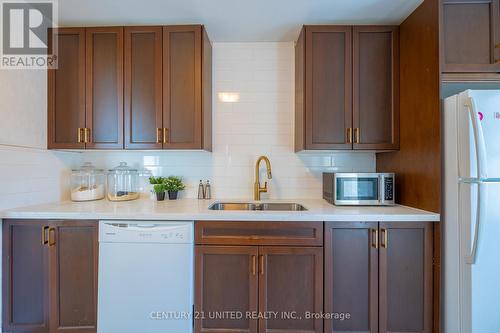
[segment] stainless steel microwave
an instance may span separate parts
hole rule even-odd
[[[395,205],[395,173],[323,173],[323,198],[329,202],[336,205],[375,206],[388,206]]]

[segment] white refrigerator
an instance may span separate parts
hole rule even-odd
[[[444,100],[444,163],[443,186],[444,190],[443,223],[443,291],[442,308],[444,333],[500,333],[500,90],[469,90]]]

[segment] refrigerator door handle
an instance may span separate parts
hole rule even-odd
[[[486,217],[487,201],[486,195],[483,191],[485,188],[486,184],[480,182],[476,185],[478,185],[477,205],[474,229],[474,234],[471,241],[472,242],[471,247],[470,254],[466,256],[465,260],[467,264],[473,265],[476,263],[477,255],[477,250],[481,240],[481,236],[483,223]]]
[[[487,178],[487,167],[486,148],[485,144],[483,131],[481,123],[475,102],[471,96],[466,99],[466,104],[472,124],[474,135],[474,141],[476,148],[476,157],[478,177],[479,179],[483,179]]]

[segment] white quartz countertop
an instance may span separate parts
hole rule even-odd
[[[334,206],[323,200],[271,200],[265,202],[292,202],[301,204],[306,207],[307,211],[284,212],[270,211],[212,211],[207,208],[214,202],[247,202],[243,200],[208,200],[186,199],[159,202],[152,200],[142,199],[128,202],[112,202],[104,200],[89,202],[75,202],[67,201],[13,209],[0,212],[0,218],[23,219],[80,219],[101,220],[105,219],[120,220],[179,220],[252,221],[360,221],[406,222],[415,221],[432,222],[440,220],[440,215],[400,205],[389,207],[348,207]]]

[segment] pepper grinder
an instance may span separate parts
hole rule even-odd
[[[198,191],[198,198],[199,200],[204,199],[205,199],[205,188],[201,179],[199,184]]]
[[[209,182],[209,180],[206,181],[204,197],[206,199],[211,199],[211,186]]]

